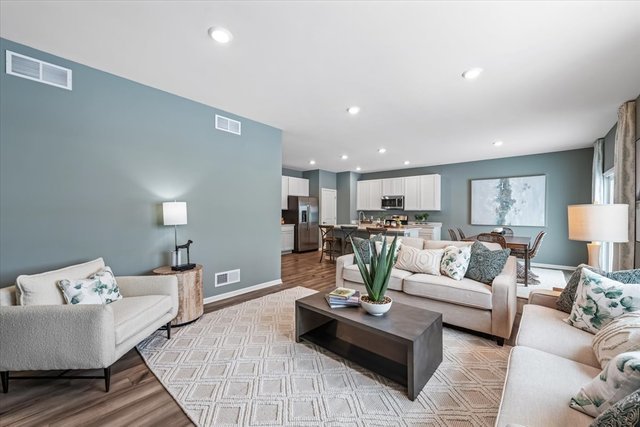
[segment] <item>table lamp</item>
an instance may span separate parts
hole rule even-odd
[[[175,250],[173,252],[172,250],[171,263],[172,270],[180,271],[187,270],[194,268],[196,264],[191,264],[189,258],[189,246],[193,243],[190,239],[185,245],[178,245],[177,240],[177,225],[187,225],[187,207],[186,202],[163,202],[163,221],[164,225],[173,225],[174,227]],[[187,249],[187,264],[182,264],[181,262],[180,249]]]
[[[587,244],[588,252],[588,264],[596,268],[600,268],[599,257],[601,245],[600,242],[628,242],[628,204],[584,204],[580,205],[568,205],[568,236],[570,240],[583,241],[592,241]]]

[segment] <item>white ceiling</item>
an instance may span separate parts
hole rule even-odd
[[[587,147],[614,125],[619,104],[640,94],[640,2],[268,2],[206,2],[148,1],[144,2],[48,1],[1,1],[0,33],[2,37],[283,129],[283,165],[298,169],[353,170],[359,165],[366,171],[404,168],[403,160],[412,160],[412,167]],[[233,32],[234,40],[228,46],[216,45],[206,34],[211,25],[221,25]],[[486,70],[477,81],[464,81],[460,73],[476,65]],[[359,116],[349,116],[344,109],[357,104],[363,109]],[[496,138],[505,141],[500,149],[491,145]],[[383,156],[376,151],[382,145],[388,151]],[[345,162],[338,157],[345,152],[350,157]]]

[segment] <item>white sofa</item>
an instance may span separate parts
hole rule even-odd
[[[0,368],[3,390],[8,392],[9,371],[92,369],[103,368],[106,390],[109,391],[110,366],[142,340],[164,325],[170,339],[170,322],[178,313],[178,289],[176,276],[116,277],[123,299],[104,305],[65,305],[60,293],[59,303],[43,305],[18,305],[15,286],[0,289]],[[84,278],[104,267],[104,261],[100,258],[94,261],[28,277],[34,283],[46,287],[48,292],[55,291],[56,282],[62,278],[73,279]]]
[[[496,426],[519,425],[530,427],[570,426],[575,427],[588,426],[593,422],[593,418],[570,407],[569,402],[574,395],[601,372],[601,368],[592,349],[593,335],[571,326],[563,321],[569,314],[555,309],[555,303],[560,292],[537,290],[530,294],[529,303],[524,307],[515,347],[511,350],[506,380]]]
[[[517,269],[515,257],[510,256],[502,272],[494,280],[490,286],[467,278],[458,281],[443,275],[439,276],[424,274],[418,274],[393,268],[387,293],[394,301],[415,306],[442,313],[444,323],[492,335],[500,345],[510,337],[517,309],[516,280]],[[336,286],[347,286],[365,292],[364,285],[353,255],[349,254],[337,258]],[[471,242],[426,240],[419,238],[403,237],[401,244],[422,249],[440,249],[450,245],[459,246],[471,245]],[[501,249],[499,244],[482,242],[491,250]]]

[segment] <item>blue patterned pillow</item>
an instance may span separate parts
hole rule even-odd
[[[589,427],[637,427],[640,423],[640,391],[635,391],[611,406],[597,417]]]
[[[510,254],[510,249],[501,249],[492,251],[483,244],[475,241],[471,247],[471,255],[469,265],[465,277],[487,284],[491,284],[494,279],[502,272]]]
[[[371,251],[370,242],[382,242],[385,237],[380,234],[373,236],[369,239],[366,239],[353,236],[351,238],[352,244],[354,251],[357,251],[365,264],[370,263]],[[355,257],[354,262],[355,264]]]

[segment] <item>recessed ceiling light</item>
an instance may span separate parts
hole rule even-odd
[[[379,148],[378,151],[378,153],[382,154],[386,152],[386,149],[384,148]]]
[[[404,165],[409,165],[410,163],[410,161],[406,160],[405,162],[404,160]]]
[[[347,112],[352,115],[355,115],[359,113],[360,111],[360,107],[358,106],[351,106],[347,108]]]
[[[493,143],[494,146],[498,147],[503,145],[503,141],[499,140],[498,140],[494,142]]]
[[[344,160],[348,159],[348,155],[344,154],[342,156],[341,154],[341,159]]]
[[[310,160],[309,163],[311,165],[315,165],[316,163],[316,161],[314,160]]]
[[[471,80],[478,78],[481,73],[484,72],[482,68],[475,67],[468,70],[462,73],[462,76],[464,79]]]
[[[361,167],[357,166],[359,167],[356,167],[356,171],[361,171]]]
[[[211,27],[208,31],[209,36],[214,40],[219,43],[224,44],[228,43],[234,38],[230,31],[222,27]]]

